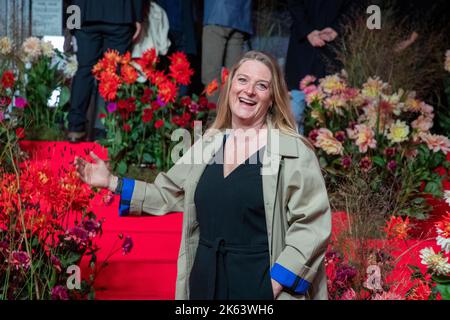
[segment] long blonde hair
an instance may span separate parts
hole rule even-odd
[[[272,123],[274,128],[279,130],[283,133],[305,139],[299,135],[297,131],[295,119],[291,109],[289,93],[284,77],[280,67],[274,58],[269,54],[258,51],[250,51],[245,53],[237,63],[230,70],[229,75],[219,96],[217,107],[217,115],[210,129],[224,129],[231,128],[231,112],[229,104],[229,95],[231,88],[232,82],[237,70],[245,62],[251,60],[259,61],[268,67],[272,76],[272,80],[270,86],[271,97],[273,102],[270,110]]]

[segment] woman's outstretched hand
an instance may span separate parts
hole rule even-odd
[[[79,157],[75,157],[75,166],[81,180],[86,183],[94,187],[109,188],[110,184],[113,177],[105,162],[99,158],[96,154],[91,151],[90,155],[94,161],[94,163],[90,163],[83,159]]]

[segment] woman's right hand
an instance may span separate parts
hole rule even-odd
[[[105,162],[99,158],[96,154],[91,151],[90,155],[94,161],[94,163],[87,162],[87,161],[79,157],[75,157],[75,166],[81,180],[86,183],[94,187],[108,188],[114,176],[112,175]]]

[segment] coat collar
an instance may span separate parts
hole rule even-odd
[[[300,155],[298,148],[297,140],[298,138],[284,133],[279,130],[275,130],[273,127],[273,124],[269,116],[266,121],[268,130],[268,136],[267,149],[270,154],[278,155],[284,157],[291,157],[298,158]]]

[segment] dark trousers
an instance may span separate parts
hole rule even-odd
[[[117,50],[120,54],[124,54],[130,47],[134,30],[134,25],[127,24],[88,23],[90,24],[83,25],[81,29],[75,30],[74,35],[76,39],[78,49],[77,53],[78,69],[73,79],[71,91],[71,95],[70,108],[68,117],[69,125],[69,131],[75,131],[77,132],[86,131],[86,115],[95,81],[91,71],[93,67],[108,49],[112,49]]]

